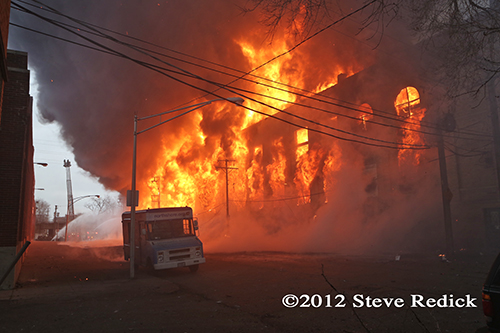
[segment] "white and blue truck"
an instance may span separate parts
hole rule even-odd
[[[164,208],[141,210],[135,211],[135,251],[134,253],[136,266],[143,266],[151,270],[159,270],[180,267],[189,267],[192,273],[198,270],[199,265],[206,262],[203,251],[203,245],[201,241],[198,237],[198,224],[197,219],[193,218],[193,210],[189,207],[171,207]],[[131,211],[122,213],[122,218],[124,253],[125,260],[130,260],[130,237]]]

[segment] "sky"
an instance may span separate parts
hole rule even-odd
[[[60,132],[60,126],[56,123],[48,123],[41,121],[37,103],[39,92],[39,88],[36,79],[36,73],[30,68],[30,94],[33,98],[33,131],[34,163],[49,163],[46,167],[35,164],[34,168],[35,174],[35,200],[44,200],[51,205],[51,216],[52,218],[56,205],[61,216],[66,215],[67,207],[66,170],[63,166],[63,160],[70,160],[71,164],[71,174],[73,197],[75,199],[81,196],[93,195],[108,196],[115,198],[119,196],[118,192],[106,190],[98,181],[87,172],[79,167],[75,161],[74,154],[61,137]],[[80,199],[74,204],[75,214],[83,213],[91,211],[84,206],[89,203],[92,197]]]
[[[134,113],[140,117],[173,109],[205,94],[199,91],[124,59],[21,29],[11,25],[9,33],[9,48],[28,52],[28,61],[33,83],[31,93],[34,98],[34,140],[36,161],[50,163],[47,168],[36,165],[36,186],[46,190],[36,192],[36,197],[60,207],[66,205],[66,178],[62,160],[69,159],[72,163],[71,173],[74,197],[92,194],[106,195],[104,188],[113,189],[123,194],[130,188],[133,120]],[[69,15],[153,43],[235,68],[247,70],[274,56],[273,47],[265,36],[266,27],[260,25],[255,13],[243,14],[238,1],[148,2],[97,1],[93,0],[83,3],[58,0],[49,0],[45,3]],[[198,128],[198,117],[184,117],[140,137],[138,156],[138,185],[156,174],[160,162],[161,142],[170,144]],[[299,63],[307,63],[318,57],[327,57],[331,64],[346,63],[351,67],[353,51],[367,46],[360,45],[338,48],[334,43],[326,44],[317,38],[307,43],[307,49],[296,53],[297,60],[292,60],[286,70],[292,74]],[[12,8],[10,22],[38,31],[89,45],[86,41],[61,28]],[[233,117],[209,118],[201,124],[209,139],[204,144],[211,145],[222,137],[228,147],[234,134],[227,130],[242,118],[235,112]],[[311,87],[330,82],[330,75],[340,69],[324,71],[322,67],[315,66],[304,73],[301,80],[309,82]],[[119,47],[108,41],[86,34],[93,39],[136,59],[155,62],[139,53]],[[254,44],[250,48],[259,51],[270,49],[269,53],[250,63],[244,51],[245,46]],[[200,75],[226,83],[229,78],[209,72]],[[39,14],[64,22],[62,17],[39,9]],[[212,90],[213,86],[206,83],[190,82],[205,90]],[[86,200],[82,200],[74,209],[81,213]],[[235,94],[218,92],[226,98]],[[166,52],[164,48],[156,47],[155,51]],[[153,48],[148,44],[144,45],[134,40],[138,45]],[[194,70],[181,62],[179,66]],[[123,35],[118,38],[130,42]],[[36,9],[23,3],[30,10]],[[209,108],[205,108],[210,114],[214,114]]]
[[[133,114],[148,115],[175,108],[202,94],[166,78],[129,61],[11,26],[9,33],[9,48],[28,52],[28,60],[34,85],[38,84],[39,90],[34,86],[31,93],[34,97],[34,139],[37,161],[50,163],[48,168],[37,166],[37,187],[43,187],[46,191],[37,191],[37,198],[44,199],[59,189],[57,196],[48,200],[50,204],[66,204],[65,170],[62,165],[64,158],[72,162],[73,197],[95,193],[102,195],[104,189],[99,183],[110,189],[114,189],[124,194],[131,186]],[[208,40],[202,33],[209,27],[226,33],[231,30],[214,27],[214,22],[225,24],[241,22],[241,17],[234,16],[223,21],[218,19],[228,11],[239,13],[239,9],[223,1],[217,1],[218,10],[204,2],[191,3],[183,2],[166,3],[138,2],[127,3],[116,1],[103,2],[94,0],[83,3],[49,0],[47,3],[68,14],[88,21],[162,45],[166,45],[210,59],[217,59],[208,53],[219,55],[224,59],[218,61],[224,64],[236,52],[243,61],[239,47],[231,41],[231,49],[222,45],[230,39],[211,34],[213,41]],[[163,133],[167,132],[169,126],[162,126],[163,131],[157,130],[151,135],[142,135],[138,155],[138,178],[151,178],[150,162],[158,151],[157,142],[161,142]],[[11,13],[11,22],[63,38],[84,42],[63,29],[13,9]],[[171,129],[172,135],[179,135],[178,131],[184,126],[182,118]],[[206,6],[214,10],[214,17],[206,20],[197,20],[198,16],[208,18]],[[194,35],[205,43],[202,49],[199,42],[193,43]],[[39,12],[60,21],[60,16]],[[188,14],[188,21],[178,13]],[[151,140],[152,144],[146,145],[145,140]],[[46,185],[42,180],[41,175],[45,175]],[[103,40],[90,36],[99,42]],[[172,29],[184,25],[182,29]],[[96,178],[85,177],[90,174]],[[194,21],[200,24],[190,24]]]
[[[34,133],[35,161],[50,164],[46,168],[36,165],[36,188],[36,198],[60,207],[61,215],[66,213],[66,174],[62,160],[71,160],[73,196],[125,194],[131,185],[134,116],[141,118],[220,97],[244,96],[246,107],[253,99],[265,101],[252,109],[267,115],[285,107],[283,102],[295,97],[281,95],[281,90],[271,88],[264,79],[234,81],[235,77],[266,63],[256,74],[310,91],[334,85],[340,73],[351,75],[371,66],[375,61],[395,67],[393,58],[400,56],[405,67],[410,66],[407,55],[399,40],[404,40],[405,32],[394,28],[395,38],[382,40],[376,49],[367,44],[365,37],[359,35],[359,21],[347,19],[333,29],[328,29],[296,47],[298,41],[281,29],[271,38],[258,13],[243,13],[241,7],[243,0],[149,1],[92,0],[82,1],[46,0],[47,4],[61,11],[53,12],[21,2],[25,10],[36,11],[37,16],[13,9],[10,22],[32,30],[10,26],[9,48],[27,52],[32,78],[31,94],[34,98]],[[270,154],[261,154],[263,142],[276,142],[275,157],[281,155],[280,141],[289,161],[297,161],[292,136],[297,127],[315,129],[316,112],[308,109],[306,116],[314,120],[295,119],[292,127],[282,122],[272,122],[274,127],[260,132],[246,122],[256,114],[228,103],[213,103],[205,107],[138,136],[137,177],[140,209],[156,207],[160,187],[162,207],[192,206],[204,227],[204,237],[218,242],[220,249],[290,249],[289,243],[297,250],[331,250],[332,238],[326,235],[322,242],[317,241],[326,228],[341,239],[349,240],[365,230],[364,202],[369,200],[365,190],[372,181],[364,172],[362,150],[347,148],[341,152],[325,138],[324,144],[329,150],[328,157],[314,159],[315,153],[308,154],[315,162],[345,160],[349,166],[338,172],[325,171],[338,182],[328,202],[333,202],[312,218],[308,209],[291,210],[284,198],[279,209],[271,209],[265,214],[255,207],[254,215],[246,213],[264,193],[261,173],[273,164]],[[228,184],[217,163],[226,159],[235,160],[231,186],[232,216],[238,220],[248,219],[248,231],[240,233],[244,239],[226,237],[225,189]],[[417,223],[421,217],[412,209],[423,210],[410,202],[407,207],[394,202],[394,210],[380,217],[378,235],[372,228],[368,232],[376,238],[389,230],[398,244],[401,238],[394,231],[402,217],[411,214]],[[285,193],[286,175],[296,188],[307,190],[306,177],[293,174],[276,157],[275,190],[270,185],[264,188],[278,194]],[[391,106],[393,97],[375,94],[374,103]],[[376,86],[380,78],[377,72],[368,71],[366,82]],[[85,204],[91,199],[84,199],[75,206],[75,213],[86,212]],[[301,229],[309,218],[317,219],[306,230]],[[397,229],[405,234],[412,225],[408,223]],[[139,130],[155,124],[149,117]],[[349,228],[331,221],[352,221]],[[349,118],[350,126],[359,126],[359,120]],[[374,132],[375,139],[384,139],[384,133]],[[392,57],[378,57],[381,49]],[[359,246],[351,242],[342,249]],[[402,71],[394,71],[397,77],[405,75]],[[57,38],[35,34],[39,31]],[[394,88],[394,99],[400,89]],[[356,105],[365,101],[351,100]],[[277,100],[270,99],[277,92]]]

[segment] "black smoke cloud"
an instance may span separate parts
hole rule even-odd
[[[35,71],[40,91],[39,100],[35,101],[45,121],[60,123],[64,140],[73,148],[78,165],[95,176],[108,188],[123,191],[128,185],[131,161],[133,121],[133,114],[141,116],[161,112],[202,94],[130,61],[12,27],[10,34],[10,47],[28,52],[30,68]],[[231,59],[242,58],[228,34],[241,27],[234,22],[241,19],[239,11],[235,6],[227,3],[199,1],[169,3],[165,2],[137,1],[132,2],[114,1],[87,1],[83,2],[47,1],[48,5],[70,16],[155,43],[224,63]],[[11,21],[53,35],[91,45],[60,28],[47,23],[35,17],[13,10]],[[147,60],[138,53],[87,34],[90,38],[132,56]],[[155,145],[142,145],[140,158],[147,160],[153,158],[155,153]],[[167,128],[175,134],[176,128],[180,128],[186,120],[180,119],[176,125]],[[51,18],[75,24],[59,16],[37,11]],[[226,27],[231,24],[236,25],[231,30]]]
[[[29,67],[34,70],[39,87],[39,98],[36,102],[44,121],[60,123],[64,140],[72,147],[78,165],[92,174],[107,188],[123,192],[130,186],[133,122],[134,113],[140,117],[174,108],[204,94],[126,59],[113,56],[11,26],[8,47],[29,52]],[[97,0],[79,1],[47,0],[46,4],[69,16],[165,47],[246,71],[251,68],[235,41],[246,40],[266,48],[272,41],[266,34],[266,28],[259,24],[259,12],[245,13],[240,9],[246,4],[238,1],[103,1]],[[362,58],[370,59],[366,46],[333,31],[329,31],[313,39],[295,52],[296,61],[306,62],[309,68],[305,76],[309,89],[313,89],[338,64],[363,64]],[[193,126],[192,119],[185,117],[154,132],[139,136],[138,177],[150,176],[162,142],[178,139],[181,129],[188,130]],[[60,37],[95,46],[58,27],[32,16],[12,9],[11,22]],[[161,65],[139,53],[92,35],[85,36],[135,58]],[[52,19],[76,25],[68,19],[22,4],[27,8]],[[228,78],[197,69],[198,73],[208,78],[229,82]],[[204,89],[212,90],[216,87],[203,82],[189,81]],[[160,53],[164,50],[134,41],[134,44],[152,48]],[[189,70],[194,70],[192,66],[176,63]],[[291,64],[287,71],[297,70]],[[278,31],[273,40],[280,39]],[[206,129],[210,133],[218,129]],[[344,28],[351,29],[347,23]],[[220,92],[226,96],[231,94]]]

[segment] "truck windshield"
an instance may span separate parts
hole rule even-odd
[[[174,220],[164,220],[151,222],[147,224],[148,234],[148,239],[151,240],[167,239],[194,235],[193,230],[192,223],[192,219],[178,219]]]

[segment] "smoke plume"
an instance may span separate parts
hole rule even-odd
[[[367,189],[375,180],[365,174],[364,152],[345,145],[333,154],[331,139],[316,155],[316,166],[309,166],[302,156],[301,168],[316,174],[300,176],[290,171],[290,165],[300,160],[288,139],[277,140],[270,132],[257,132],[256,123],[276,122],[274,129],[292,135],[297,128],[263,117],[251,121],[248,111],[229,104],[218,102],[138,136],[138,186],[142,208],[155,208],[158,201],[161,206],[189,205],[194,206],[208,250],[367,251],[378,244],[392,244],[391,249],[403,249],[410,239],[417,244],[416,238],[408,236],[414,227],[435,214],[434,193],[436,186],[435,176],[425,178],[410,196],[395,196],[378,203],[374,212],[370,213],[371,194]],[[92,174],[107,188],[124,194],[130,188],[134,115],[142,117],[215,98],[132,61],[20,29],[11,26],[10,47],[29,52],[29,64],[39,84],[39,100],[35,101],[45,121],[61,124],[63,138],[72,148],[78,165]],[[107,1],[89,0],[84,2],[47,0],[47,4],[65,14],[162,47],[154,46],[106,32],[115,37],[170,56],[208,65],[203,62],[165,50],[166,48],[246,72],[292,47],[299,41],[286,34],[285,28],[280,27],[270,37],[258,11],[243,13],[244,1]],[[396,38],[383,38],[376,49],[365,37],[371,35],[369,30],[358,35],[361,16],[354,17],[324,32],[254,74],[308,90],[318,92],[337,83],[338,74],[350,76],[368,68],[378,61],[392,62],[386,54],[396,57],[402,48]],[[12,22],[60,37],[96,46],[38,18],[13,10]],[[316,206],[290,197],[307,197],[310,183],[320,182],[318,170],[327,170],[330,184],[322,199],[326,204]],[[85,36],[135,59],[176,70],[137,51],[90,34]],[[155,54],[159,58],[210,80],[228,84],[233,78]],[[274,94],[274,89],[240,80],[232,86],[266,95]],[[230,172],[231,218],[225,221],[225,172]],[[178,79],[212,92],[216,86],[177,74]],[[245,93],[280,109],[288,108],[285,102]],[[263,107],[247,98],[245,105],[267,113],[277,113],[272,107]],[[270,208],[259,199],[283,200]],[[45,13],[51,19],[76,24],[61,16]],[[379,96],[388,100],[384,105],[393,108],[394,96]],[[308,110],[304,116],[320,120],[318,113]],[[264,148],[271,139],[276,141],[272,152]],[[230,97],[235,93],[219,90],[217,96]],[[275,98],[289,100],[292,96],[280,93]],[[140,124],[143,129],[156,123],[152,120]],[[370,79],[375,88],[379,79],[374,74]],[[233,169],[223,169],[226,158]],[[236,73],[224,67],[216,67],[220,71]],[[394,28],[400,38],[406,38],[399,29]],[[386,30],[389,35],[394,25]],[[352,100],[360,105],[363,100]],[[279,69],[272,72],[275,63]]]

